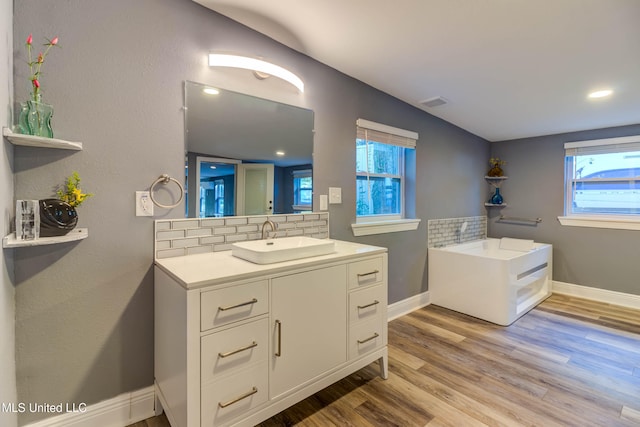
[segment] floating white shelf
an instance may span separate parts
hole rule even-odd
[[[2,243],[3,248],[27,247],[47,245],[70,242],[84,239],[88,237],[88,228],[79,228],[71,231],[67,234],[63,236],[51,237],[44,237],[32,240],[17,240],[14,232],[3,238]]]
[[[489,207],[505,207],[508,205],[504,203],[502,204],[496,204],[488,203],[484,203],[484,206]]]
[[[26,135],[12,132],[9,128],[3,126],[3,135],[14,145],[59,149],[74,150],[79,151],[83,149],[81,142],[73,142],[59,139],[42,137],[30,135]]]
[[[485,179],[488,181],[492,181],[496,180],[497,181],[501,180],[505,180],[509,178],[506,176],[493,177],[489,176],[485,176]]]

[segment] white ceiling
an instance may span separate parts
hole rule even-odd
[[[589,129],[640,123],[640,0],[194,0],[321,62],[488,140],[495,141]],[[607,99],[587,100],[588,91],[611,88],[615,93]],[[433,108],[421,106],[420,102],[436,96],[445,97],[447,104]]]

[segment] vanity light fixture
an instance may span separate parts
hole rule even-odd
[[[598,90],[600,91],[596,91],[589,93],[588,98],[594,99],[606,97],[611,95],[614,92],[611,90]]]
[[[304,83],[300,78],[288,70],[280,66],[258,59],[236,55],[224,54],[217,54],[213,53],[209,55],[209,66],[240,68],[250,70],[259,73],[259,75],[265,74],[277,77],[288,82],[297,88],[301,93],[304,92]]]

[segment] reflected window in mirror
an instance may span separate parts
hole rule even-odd
[[[187,200],[186,217],[199,217],[304,212],[312,210],[313,111],[298,107],[231,91],[220,89],[213,95],[204,91],[211,86],[185,81],[185,133],[187,165],[185,176],[187,189],[197,189]],[[197,163],[197,157],[217,159],[217,163],[226,161],[235,165],[232,182],[230,177],[210,176],[210,171],[203,171]],[[258,194],[256,188],[263,188],[263,184],[255,180],[259,178],[264,180],[264,191]]]
[[[293,208],[294,212],[299,213],[308,212],[312,210],[312,194],[313,190],[312,179],[312,173],[311,169],[302,169],[304,170],[293,171]]]

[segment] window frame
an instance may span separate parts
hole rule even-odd
[[[311,195],[311,200],[313,197],[313,176],[312,169],[292,170],[293,190],[294,193],[293,196],[294,203],[291,208],[295,211],[306,211],[311,212],[313,202],[306,204],[296,204],[296,200],[297,201],[301,200],[301,195],[302,191],[309,191]],[[296,179],[311,178],[311,188],[296,187]]]
[[[565,167],[564,178],[564,215],[557,217],[561,224],[567,226],[636,230],[640,230],[640,213],[623,213],[619,214],[602,212],[573,212],[574,195],[573,188],[578,179],[582,182],[589,182],[582,178],[574,178],[574,161],[568,158],[574,158],[578,155],[586,155],[600,151],[603,154],[608,152],[612,153],[628,151],[640,151],[640,135],[594,140],[568,142],[564,144],[565,151],[564,158]],[[637,181],[640,185],[640,177],[629,177],[629,181]],[[626,144],[635,144],[636,147]],[[615,151],[617,146],[620,151]]]
[[[398,167],[403,174],[399,175],[382,173],[375,173],[358,171],[356,166],[356,189],[358,180],[362,177],[371,178],[388,178],[400,180],[400,214],[358,215],[357,208],[358,197],[356,193],[356,202],[355,223],[351,225],[354,236],[414,230],[418,227],[421,219],[406,218],[406,211],[407,204],[406,183],[407,178],[406,163],[407,149],[416,149],[416,142],[419,137],[418,133],[358,118],[356,122],[356,137],[354,142],[357,147],[357,141],[364,139],[367,143],[374,142],[404,148],[400,157]],[[368,138],[369,130],[374,135],[382,138]],[[361,138],[363,131],[365,138]]]

